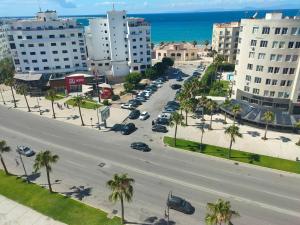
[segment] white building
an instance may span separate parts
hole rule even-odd
[[[44,12],[38,12],[34,19],[19,20],[11,22],[7,31],[9,44],[15,66],[17,72],[25,73],[30,71],[34,71],[37,73],[49,74],[56,73],[67,73],[77,71],[87,70],[86,57],[86,47],[84,37],[84,29],[81,25],[77,24],[75,20],[71,19],[62,19],[58,18],[56,11],[46,11]]]
[[[235,73],[235,95],[236,99],[245,101],[262,106],[282,109],[287,110],[291,113],[300,113],[300,29],[300,17],[285,17],[280,13],[267,13],[264,19],[242,19],[241,23]]]
[[[240,27],[240,23],[238,22],[232,22],[230,23],[222,23],[214,24],[213,26],[212,45],[212,49],[216,51],[218,55],[219,54],[224,56],[226,60],[230,63],[235,63],[237,50],[238,46],[239,31]]]
[[[127,75],[130,72],[142,72],[151,66],[151,39],[150,24],[145,21],[141,18],[128,18],[125,11],[119,11],[114,10],[107,12],[107,16],[103,18],[90,19],[90,25],[86,29],[86,39],[88,54],[88,64],[91,70],[96,69],[100,75],[112,75],[114,78]]]
[[[5,25],[0,25],[0,60],[1,60],[7,57],[10,57],[10,52],[8,44],[7,33],[8,26],[4,24]]]

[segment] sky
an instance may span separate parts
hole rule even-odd
[[[153,13],[178,12],[214,11],[237,10],[264,9],[300,9],[300,0],[114,0],[116,1],[110,0],[0,0],[0,17],[15,16],[33,16],[38,10],[40,5],[43,11],[47,9],[51,10],[55,10],[61,15],[86,15],[103,14],[108,10],[112,9],[113,2],[117,10],[125,10],[130,14]]]

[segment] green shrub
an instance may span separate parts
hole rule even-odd
[[[104,104],[102,105],[109,106],[110,104],[110,102],[106,99],[105,100],[104,99],[102,103]]]

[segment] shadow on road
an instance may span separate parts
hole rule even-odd
[[[159,219],[158,217],[154,216],[153,217],[149,217],[145,219],[143,223],[134,222],[126,221],[126,224],[130,224],[143,225],[175,225],[176,223],[177,222],[171,221],[170,220],[168,224],[168,221],[166,219],[162,218]]]
[[[62,193],[69,197],[74,197],[79,200],[81,201],[84,197],[87,197],[91,195],[91,192],[92,188],[88,187],[89,188],[85,188],[84,186],[74,186],[69,189],[72,191]]]

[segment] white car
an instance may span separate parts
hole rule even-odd
[[[139,117],[140,120],[145,120],[150,117],[150,114],[147,112],[145,111],[141,113]]]
[[[169,113],[163,113],[159,115],[158,114],[158,118],[164,118],[169,120],[171,116],[171,114]]]
[[[157,84],[157,87],[160,88],[162,87],[162,84],[158,83],[160,84]]]
[[[134,109],[133,105],[132,104],[124,103],[126,104],[122,104],[121,107],[121,108],[126,109]]]

